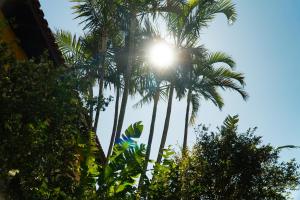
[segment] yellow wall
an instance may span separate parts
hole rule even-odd
[[[26,53],[24,51],[17,42],[18,40],[16,37],[16,36],[12,30],[9,25],[5,24],[6,21],[4,16],[1,10],[0,11],[0,41],[7,43],[9,46],[9,47],[15,55],[18,60],[23,60],[27,59]]]

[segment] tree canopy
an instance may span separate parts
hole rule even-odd
[[[264,145],[260,137],[254,135],[256,129],[249,129],[245,132],[241,133],[238,132],[238,116],[228,116],[223,125],[216,130],[210,133],[207,127],[200,125],[196,130],[198,137],[196,142],[191,151],[182,156],[176,156],[172,159],[168,158],[154,170],[153,177],[149,187],[149,193],[150,199],[201,199],[216,200],[247,199],[256,200],[279,199],[288,199],[291,190],[296,190],[299,183],[299,166],[294,159],[286,162],[280,161],[279,156],[280,150],[269,145]]]

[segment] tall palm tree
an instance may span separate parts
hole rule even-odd
[[[150,80],[147,81],[148,83],[144,89],[143,88],[141,94],[143,97],[136,105],[135,103],[135,107],[141,106],[152,101],[153,101],[153,105],[151,121],[150,128],[147,145],[146,149],[145,160],[143,166],[142,174],[141,174],[138,187],[141,189],[143,184],[147,169],[150,158],[150,156],[152,144],[154,133],[155,124],[156,120],[157,108],[159,100],[159,99],[163,98],[164,99],[167,95],[166,93],[167,87],[160,78],[154,75],[156,74],[151,73],[150,76]],[[143,195],[143,190],[142,193]]]
[[[116,30],[122,30],[125,34],[125,48],[127,52],[127,58],[126,65],[123,76],[124,76],[124,86],[116,131],[115,141],[119,139],[124,120],[128,97],[132,70],[135,60],[135,53],[134,55],[135,44],[134,40],[136,31],[139,24],[145,15],[150,14],[154,17],[160,12],[178,12],[178,1],[174,0],[163,1],[159,0],[149,0],[133,1],[125,0],[121,1],[101,0],[70,0],[76,3],[74,7],[77,18],[83,18],[84,28],[97,33],[100,35],[100,43],[103,48],[99,48],[99,55],[102,55],[102,60],[105,60],[105,45],[108,38],[107,33],[110,33]],[[100,80],[98,84],[99,86],[99,90],[98,103],[102,95],[103,91],[102,87],[103,83],[101,76],[103,73],[103,67],[99,67]],[[100,108],[99,105],[96,110],[95,122],[94,126],[96,131],[98,123]],[[90,93],[92,93],[91,89]]]
[[[85,24],[84,29],[93,34],[97,37],[97,59],[99,60],[99,64],[97,72],[98,78],[98,96],[97,100],[94,124],[93,128],[96,133],[98,125],[100,113],[102,106],[101,102],[103,98],[104,82],[105,65],[106,55],[108,47],[108,43],[111,38],[115,33],[117,29],[116,24],[115,18],[116,8],[114,4],[109,0],[100,0],[102,1],[94,0],[70,0],[77,4],[73,7],[76,18],[80,18],[82,19],[81,23]]]
[[[207,27],[209,22],[213,20],[218,13],[224,14],[227,18],[229,22],[235,21],[236,17],[236,12],[235,7],[231,0],[193,0],[189,1],[183,1],[178,8],[180,9],[180,12],[171,12],[166,14],[168,31],[173,35],[174,42],[178,49],[180,49],[196,45],[198,41],[200,35],[200,31],[205,27]],[[161,142],[157,159],[157,162],[160,163],[162,158],[163,150],[165,146],[166,141],[169,127],[173,97],[174,92],[174,88],[177,82],[174,79],[170,86],[168,103],[166,116],[164,126]],[[183,59],[179,65],[182,67],[189,65],[185,62],[184,58],[180,58]],[[191,58],[188,56],[186,60],[188,61]]]
[[[143,164],[143,169],[139,181],[138,188],[141,192],[141,196],[145,195],[143,188],[143,184],[146,177],[147,168],[149,163],[152,144],[154,133],[158,103],[160,99],[165,99],[169,86],[168,80],[172,74],[173,70],[168,69],[164,70],[156,66],[152,62],[149,58],[149,53],[148,51],[149,45],[153,45],[157,42],[164,42],[162,35],[158,29],[154,25],[149,18],[145,18],[144,23],[142,29],[138,32],[137,36],[139,39],[137,43],[141,48],[136,52],[141,61],[143,68],[139,74],[138,72],[138,78],[135,84],[142,98],[138,103],[134,105],[135,107],[142,106],[147,103],[153,101],[153,105],[151,121],[145,157],[145,160]]]
[[[183,151],[187,150],[188,127],[190,118],[190,123],[193,124],[195,120],[199,107],[201,98],[212,101],[217,107],[221,109],[224,104],[221,96],[216,89],[220,88],[224,90],[229,89],[236,91],[241,95],[244,100],[246,99],[248,95],[243,89],[244,84],[245,84],[243,75],[232,70],[235,65],[235,63],[229,55],[228,57],[225,53],[217,52],[210,54],[205,54],[196,56],[193,54],[191,62],[192,64],[190,69],[189,75],[186,86],[187,86],[187,104],[185,120],[184,136],[183,145]],[[221,67],[217,67],[216,64],[226,65],[231,68]],[[189,118],[190,107],[192,103],[192,112]]]
[[[123,22],[122,23],[127,25],[125,29],[128,34],[127,40],[125,43],[128,50],[128,60],[125,74],[124,75],[124,88],[122,98],[121,106],[118,120],[118,124],[116,132],[116,140],[119,139],[123,124],[124,120],[127,103],[129,92],[130,82],[132,70],[136,58],[135,55],[135,36],[139,26],[143,21],[143,17],[151,15],[154,19],[160,14],[165,13],[172,12],[176,13],[180,11],[178,8],[180,1],[176,0],[169,0],[165,1],[157,0],[148,0],[134,1],[124,0],[119,3],[120,8],[126,11],[122,15],[124,20],[119,20]]]
[[[112,43],[112,47],[109,54],[111,59],[110,64],[115,66],[114,69],[114,73],[112,73],[111,80],[114,86],[115,92],[116,90],[115,101],[115,107],[113,125],[110,143],[108,149],[107,158],[111,155],[113,148],[114,143],[116,134],[116,130],[118,121],[120,99],[121,93],[121,88],[122,90],[124,84],[123,81],[124,70],[125,66],[124,59],[124,43],[123,38],[119,35],[115,35],[117,36],[113,38]]]
[[[140,15],[143,16],[150,13],[154,13],[154,7],[159,4],[160,1],[156,0],[152,1],[147,0],[141,1],[132,1],[124,0],[118,5],[126,11],[120,16],[123,16],[123,23],[127,25],[124,30],[129,34],[126,38],[125,44],[128,51],[128,57],[127,61],[126,70],[124,74],[124,88],[121,103],[120,111],[117,125],[115,141],[119,139],[122,129],[126,110],[127,102],[130,91],[130,80],[131,78],[133,65],[135,65],[135,39],[138,28],[141,21],[140,20],[144,17],[139,17]]]

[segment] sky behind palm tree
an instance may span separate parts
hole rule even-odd
[[[238,21],[233,25],[228,25],[224,16],[218,16],[208,29],[203,30],[201,41],[210,51],[223,51],[232,56],[237,64],[237,71],[245,73],[247,85],[246,89],[250,96],[248,102],[243,102],[239,95],[233,92],[224,92],[225,106],[221,112],[211,103],[202,102],[198,116],[197,124],[202,123],[210,125],[212,129],[221,124],[228,114],[232,115],[239,114],[240,118],[240,130],[244,131],[250,127],[258,126],[257,134],[263,136],[264,141],[275,146],[288,145],[286,144],[300,145],[300,66],[299,61],[300,53],[300,1],[296,0],[285,1],[281,0],[257,0],[239,1],[235,0],[238,13]],[[72,4],[66,0],[40,0],[46,17],[52,29],[61,28],[81,35],[82,31],[77,20],[73,20],[74,16],[71,9]],[[183,137],[186,100],[174,101],[167,144],[182,144]],[[141,109],[133,109],[132,105],[138,101],[139,97],[129,100],[123,128],[137,121],[142,121],[145,126],[142,142],[146,144],[151,120],[152,104]],[[108,109],[100,115],[99,137],[106,152],[109,143],[113,120],[113,102]],[[156,158],[162,131],[167,102],[160,101],[158,107],[157,124],[154,136],[151,158]],[[300,163],[300,150],[284,150],[282,154],[283,159],[296,158]],[[190,127],[189,145],[195,140],[195,135]],[[298,195],[295,199],[300,199],[300,195]]]

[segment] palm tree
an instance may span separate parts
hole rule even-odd
[[[140,101],[133,106],[138,107],[150,102],[153,101],[153,107],[150,128],[147,145],[146,149],[145,160],[143,164],[143,168],[142,173],[139,180],[138,188],[141,192],[141,196],[145,196],[143,189],[143,184],[146,177],[147,168],[149,163],[152,144],[154,133],[158,103],[160,99],[165,99],[169,85],[168,80],[172,74],[173,70],[163,70],[160,68],[158,68],[148,59],[149,53],[147,50],[149,45],[151,45],[156,42],[160,42],[164,41],[158,29],[154,26],[149,18],[145,18],[144,23],[142,29],[137,32],[137,37],[138,39],[137,44],[141,47],[136,53],[137,57],[140,58],[140,62],[143,67],[137,74],[137,78],[135,81],[135,86],[142,97]]]
[[[166,95],[166,90],[167,86],[163,83],[163,81],[159,79],[160,78],[153,73],[151,73],[150,76],[150,80],[146,81],[148,83],[144,89],[141,89],[141,94],[143,97],[136,105],[135,103],[135,107],[142,106],[146,103],[153,101],[153,105],[151,121],[150,130],[146,149],[145,160],[143,166],[142,174],[141,174],[139,182],[139,189],[142,189],[142,187],[146,173],[150,157],[150,155],[152,144],[154,133],[155,123],[156,121],[157,107],[159,100],[159,99],[164,98],[167,94]],[[143,196],[143,190],[141,193],[142,193]]]
[[[124,74],[124,88],[119,116],[118,121],[117,131],[115,140],[119,139],[123,124],[127,103],[129,92],[130,82],[132,70],[136,58],[135,55],[135,35],[137,32],[139,25],[143,23],[143,18],[146,16],[152,15],[153,18],[156,18],[158,14],[165,13],[176,13],[180,11],[179,8],[180,2],[176,0],[169,0],[165,1],[157,0],[151,0],[133,1],[123,0],[125,1],[120,1],[119,5],[125,12],[121,14],[122,18],[126,20],[119,20],[126,26],[125,30],[128,34],[125,43],[128,50],[128,59],[126,68],[126,72]]]
[[[95,0],[70,0],[77,4],[73,7],[76,18],[80,18],[82,19],[81,23],[85,24],[84,29],[91,33],[97,37],[97,47],[98,51],[96,55],[99,62],[99,66],[97,71],[98,79],[98,96],[97,100],[94,124],[93,128],[96,133],[98,125],[100,113],[102,106],[104,83],[106,55],[108,47],[108,43],[111,38],[115,33],[117,29],[116,25],[116,21],[115,14],[116,8],[114,4],[112,4],[110,0],[103,0],[99,1]]]
[[[122,38],[121,35],[115,35],[117,36],[112,39],[112,47],[109,54],[111,59],[110,62],[111,65],[114,66],[112,71],[114,71],[110,77],[112,83],[113,83],[115,91],[116,91],[115,102],[115,107],[113,125],[110,143],[108,150],[107,157],[108,159],[112,152],[115,139],[119,112],[119,103],[121,92],[121,90],[124,84],[123,85],[123,80],[122,76],[124,73],[124,61],[123,57],[124,49],[123,45],[124,43]]]
[[[119,139],[121,133],[125,115],[128,97],[130,92],[130,80],[131,78],[133,65],[135,65],[135,39],[139,24],[140,20],[139,15],[144,15],[155,12],[154,8],[158,5],[160,1],[154,0],[156,1],[150,1],[144,0],[146,1],[138,1],[134,2],[130,1],[123,1],[119,6],[125,9],[125,13],[122,13],[123,19],[123,23],[127,25],[125,29],[128,34],[125,41],[126,47],[125,47],[128,51],[128,57],[127,61],[126,70],[124,74],[124,88],[121,103],[120,111],[117,125],[115,141]]]
[[[195,120],[199,107],[201,98],[212,101],[217,107],[221,109],[224,104],[221,96],[216,89],[220,88],[224,90],[229,89],[236,91],[241,95],[244,100],[247,98],[247,93],[243,89],[244,83],[245,85],[243,74],[235,72],[231,69],[236,65],[232,58],[228,56],[224,53],[218,52],[215,53],[209,54],[203,53],[205,54],[199,56],[192,55],[191,66],[187,83],[187,104],[185,120],[184,136],[183,145],[183,152],[187,149],[188,128],[189,122],[190,108],[190,104],[192,104],[192,111],[190,119],[190,123],[193,124]],[[230,67],[230,69],[223,67],[216,68],[216,64],[224,64]],[[196,48],[196,52],[200,52]]]
[[[94,38],[90,35],[85,35],[81,37],[77,37],[76,35],[73,35],[69,32],[61,30],[57,30],[55,34],[54,34],[60,50],[62,52],[65,62],[68,67],[71,76],[74,76],[76,81],[75,85],[78,93],[83,99],[85,104],[89,109],[89,116],[90,126],[92,129],[93,112],[94,108],[93,97],[92,89],[97,78],[95,74],[97,63],[97,59],[94,58],[96,48],[93,46],[93,42]],[[97,157],[100,156],[100,160],[104,163],[106,159],[101,145],[97,135],[91,133],[91,136],[94,136],[94,139],[96,144],[100,153]]]
[[[93,87],[97,79],[96,74],[96,70],[97,60],[94,55],[95,55],[96,48],[92,46],[93,42],[93,37],[90,35],[86,35],[79,37],[70,33],[71,32],[60,30],[56,30],[55,37],[58,44],[59,48],[63,55],[65,60],[66,64],[69,68],[78,81],[77,86],[79,92],[85,101],[86,105],[89,109],[90,117],[90,121],[92,124],[93,118],[94,103],[93,96]]]
[[[171,12],[166,14],[168,31],[173,35],[174,42],[178,49],[182,49],[193,46],[197,43],[200,35],[200,32],[203,28],[208,26],[208,22],[212,21],[216,14],[220,13],[225,15],[230,23],[236,20],[236,12],[235,7],[231,0],[194,0],[192,1],[182,2],[179,7],[177,6],[180,10],[180,12]],[[176,87],[176,80],[172,80],[169,91],[169,96],[166,116],[164,126],[161,142],[157,159],[157,162],[160,163],[162,158],[163,150],[165,146],[169,125],[172,105],[174,90],[175,85]],[[182,59],[179,65],[181,68],[189,64],[184,61],[188,61],[191,58],[188,56],[186,60]]]
[[[127,59],[123,76],[124,76],[124,85],[121,104],[116,131],[115,141],[119,139],[124,120],[129,92],[132,69],[135,61],[135,53],[134,55],[135,47],[135,34],[140,21],[145,15],[150,14],[155,18],[159,12],[178,12],[178,1],[174,0],[163,1],[157,0],[151,1],[147,0],[137,1],[131,1],[125,0],[121,1],[101,0],[70,0],[76,3],[74,7],[77,18],[83,18],[82,23],[85,23],[85,29],[98,33],[100,38],[99,42],[101,47],[99,51],[99,55],[102,55],[102,62],[105,58],[106,42],[108,38],[107,32],[108,33],[121,30],[125,33],[125,48],[127,52]],[[103,78],[101,77],[103,73],[103,63],[99,68],[100,80],[98,84],[99,86],[99,90],[98,103],[103,93]],[[100,108],[98,105],[96,112],[94,128],[97,130]],[[92,93],[91,89],[90,93]]]

